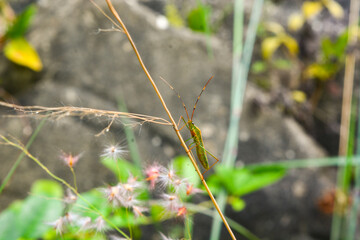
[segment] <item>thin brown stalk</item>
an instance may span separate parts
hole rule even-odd
[[[30,106],[22,106],[10,103],[0,101],[0,106],[8,107],[17,111],[17,115],[5,115],[5,117],[14,117],[18,118],[23,116],[26,117],[30,116],[38,118],[47,118],[60,119],[64,117],[74,116],[84,118],[82,117],[94,116],[98,118],[103,117],[110,120],[108,124],[98,135],[99,135],[110,130],[110,128],[116,119],[127,118],[138,120],[135,124],[152,123],[166,125],[172,125],[170,122],[162,118],[140,114],[123,112],[112,111],[95,109],[91,108],[77,107],[68,106],[58,107]]]
[[[342,107],[341,120],[340,130],[339,153],[340,156],[346,156],[347,152],[349,133],[350,118],[351,110],[351,103],[353,91],[353,87],[355,68],[356,56],[354,50],[346,55],[345,68],[344,82],[343,95]],[[358,12],[360,7],[358,6],[360,5],[359,1],[351,1],[350,12],[348,28],[349,29],[348,38],[348,47],[356,47],[358,27],[359,16]]]
[[[219,207],[214,197],[200,171],[197,164],[185,142],[182,137],[176,123],[173,118],[171,113],[168,108],[161,94],[154,81],[142,60],[142,59],[131,36],[122,20],[112,4],[110,0],[104,0],[106,1],[111,12],[119,23],[122,29],[126,35],[131,45],[142,68],[160,100],[162,105],[168,116],[171,122],[177,136],[182,146],[187,154],[193,165],[203,184],[211,200],[218,212],[227,229],[233,240],[236,239],[222,212]]]

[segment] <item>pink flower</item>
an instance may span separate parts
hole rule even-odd
[[[63,162],[71,168],[76,164],[81,157],[82,155],[82,153],[78,154],[79,155],[74,156],[70,153],[71,154],[68,154],[64,152],[62,152],[61,156],[60,154],[60,159],[64,161]]]
[[[145,174],[147,178],[145,179],[148,181],[150,181],[150,189],[154,189],[155,185],[156,181],[157,182],[161,172],[163,168],[163,167],[155,163],[154,165],[150,166],[145,169]]]
[[[115,185],[117,186],[109,186],[109,187],[104,189],[100,189],[100,191],[104,193],[109,202],[112,203],[113,206],[118,206],[119,204],[120,192],[121,190],[119,185]]]
[[[184,206],[180,207],[179,207],[177,211],[177,217],[180,217],[185,218],[187,211],[186,207]]]
[[[193,184],[191,184],[187,183],[186,188],[186,193],[188,196],[194,194],[201,192],[202,192],[202,190],[197,188],[194,188]]]

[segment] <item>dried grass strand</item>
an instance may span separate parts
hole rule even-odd
[[[89,116],[103,117],[107,117],[111,119],[111,121],[106,129],[110,127],[117,118],[127,118],[139,120],[139,124],[148,123],[152,123],[164,125],[172,125],[170,122],[162,118],[158,117],[141,114],[123,112],[104,110],[96,109],[92,108],[78,107],[69,106],[57,107],[31,106],[22,106],[10,103],[0,101],[0,106],[2,106],[14,109],[14,110],[22,113],[22,115],[2,115],[5,117],[28,117],[30,116],[40,118],[51,118],[60,119],[64,117],[81,117],[81,118]]]

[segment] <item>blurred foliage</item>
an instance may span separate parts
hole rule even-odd
[[[36,11],[35,5],[31,5],[25,9],[22,13],[16,16],[14,12],[11,8],[9,4],[4,1],[0,2],[0,3],[0,29],[3,29],[3,31],[0,30],[0,49],[4,48],[4,53],[7,58],[15,63],[26,67],[31,69],[35,71],[41,71],[43,67],[41,60],[36,51],[28,41],[24,37],[30,25],[31,21]]]
[[[211,8],[208,6],[199,2],[198,1],[198,6],[190,11],[190,12],[187,17],[187,21],[189,28],[193,30],[194,31],[203,32],[205,33],[210,31],[210,26],[209,19],[210,21]]]
[[[303,91],[295,90],[296,91],[292,91],[292,97],[294,101],[299,103],[303,103],[307,100],[307,96],[306,95]]]
[[[30,195],[24,200],[15,202],[0,214],[0,239],[14,240],[19,239],[56,239],[58,234],[53,226],[54,220],[64,215],[63,192],[62,187],[59,183],[49,180],[39,180],[33,184]],[[72,204],[71,210],[72,214],[77,214],[83,218],[89,217],[93,222],[99,216],[99,212],[109,221],[120,228],[132,228],[133,236],[141,236],[141,231],[138,226],[151,223],[161,222],[165,220],[164,213],[167,211],[160,201],[155,201],[150,205],[149,216],[141,215],[136,217],[133,212],[123,207],[116,207],[116,211],[101,191],[96,188],[81,194],[81,198],[77,199],[76,203]],[[286,173],[285,169],[280,167],[258,167],[253,169],[239,168],[231,168],[219,167],[214,175],[211,176],[208,181],[210,187],[215,193],[224,187],[229,193],[228,202],[232,206],[235,211],[241,211],[245,206],[245,201],[240,197],[274,183],[283,177]],[[101,162],[116,175],[120,173],[121,178],[120,182],[125,183],[128,177],[133,176],[137,179],[144,179],[141,172],[134,164],[119,158],[116,165],[114,160],[105,158]],[[179,156],[173,160],[173,165],[181,179],[185,179],[196,188],[201,186],[201,182],[198,176],[194,175],[194,170],[188,158],[183,156]],[[73,225],[66,225],[66,230],[62,234],[62,239],[106,239],[105,233],[100,232],[95,232],[90,229],[83,229],[79,226]],[[141,191],[139,199],[146,200],[150,200],[150,193],[148,187],[143,187]],[[191,196],[184,194],[180,197],[184,201],[191,201]]]
[[[28,42],[25,38],[19,37],[17,38],[8,40],[8,41],[4,48],[4,53],[7,58],[15,63],[19,64],[20,65],[25,66],[35,71],[41,71],[43,67],[40,59],[36,51]]]
[[[342,8],[336,1],[332,0],[321,0],[317,1],[306,1],[302,4],[301,13],[295,13],[291,14],[288,20],[288,27],[290,31],[297,31],[302,27],[304,23],[319,14],[323,9],[327,9],[333,17],[334,17],[338,19],[342,18],[344,15],[344,11]]]
[[[212,30],[210,25],[211,7],[202,3],[199,0],[196,7],[192,9],[187,13],[185,17],[180,13],[175,4],[170,3],[166,4],[165,9],[165,14],[170,24],[175,27],[182,27],[186,25],[188,27],[192,30],[198,32],[206,33],[210,33]],[[226,9],[223,10],[226,12]]]
[[[170,24],[175,27],[181,27],[185,26],[184,20],[182,18],[178,10],[174,4],[167,4],[165,7],[165,14]]]
[[[271,58],[276,50],[281,46],[285,46],[288,51],[292,56],[296,56],[299,51],[299,47],[297,41],[292,37],[288,34],[287,34],[285,30],[280,24],[273,22],[269,22],[264,24],[266,30],[272,34],[272,36],[267,37],[263,39],[261,46],[262,51],[262,55],[265,60],[267,60]]]
[[[47,234],[51,227],[45,223],[48,222],[59,217],[62,212],[62,204],[61,199],[63,195],[62,186],[58,183],[47,180],[39,180],[33,184],[30,195],[24,200],[15,202],[0,214],[0,239],[12,240],[23,239],[37,239]]]
[[[260,166],[256,168],[251,169],[243,168],[231,168],[223,166],[218,166],[214,174],[210,176],[207,182],[213,194],[217,194],[221,189],[226,189],[229,196],[228,201],[232,206],[234,210],[241,210],[245,207],[245,203],[239,199],[242,196],[261,189],[278,181],[285,176],[286,172],[285,168],[268,166],[264,167]]]
[[[319,60],[309,65],[305,70],[305,77],[308,79],[315,79],[323,81],[329,80],[333,76],[342,68],[344,64],[347,45],[348,32],[346,29],[336,40],[332,41],[327,37],[322,40],[320,55]]]
[[[262,39],[261,46],[262,60],[255,61],[252,67],[252,73],[258,75],[256,82],[260,87],[269,90],[271,84],[264,81],[273,70],[277,70],[288,71],[288,75],[291,76],[290,71],[302,70],[302,73],[296,74],[302,79],[293,79],[298,82],[289,84],[294,89],[290,89],[290,95],[294,103],[306,104],[307,100],[311,99],[310,103],[313,109],[315,108],[323,90],[318,88],[324,88],[325,84],[318,84],[318,81],[325,82],[331,79],[343,68],[347,45],[347,30],[345,31],[336,38],[332,38],[326,37],[321,40],[321,46],[315,54],[317,55],[316,60],[309,63],[304,64],[298,55],[299,51],[299,42],[289,33],[301,30],[306,23],[311,24],[311,21],[321,12],[325,9],[336,19],[341,19],[344,15],[344,11],[340,5],[334,0],[319,0],[315,1],[304,1],[301,7],[301,11],[293,13],[289,16],[287,25],[288,33],[280,24],[272,22],[264,23],[258,30],[258,36]],[[301,84],[305,82],[304,80],[309,81],[314,81],[315,89],[307,93],[312,96],[308,97],[301,89]],[[287,51],[279,51],[282,49]]]

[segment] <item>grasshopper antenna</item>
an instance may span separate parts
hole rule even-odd
[[[167,82],[164,78],[160,76],[160,79],[165,82],[167,86],[176,93],[178,97],[182,103],[183,106],[186,112],[187,118],[190,119],[189,116],[186,106],[180,95],[171,84]]]
[[[198,102],[202,94],[207,86],[210,82],[214,76],[214,75],[210,77],[210,78],[205,85],[199,95],[197,99],[193,108],[192,114],[190,119],[192,120],[193,118],[194,113]]]

